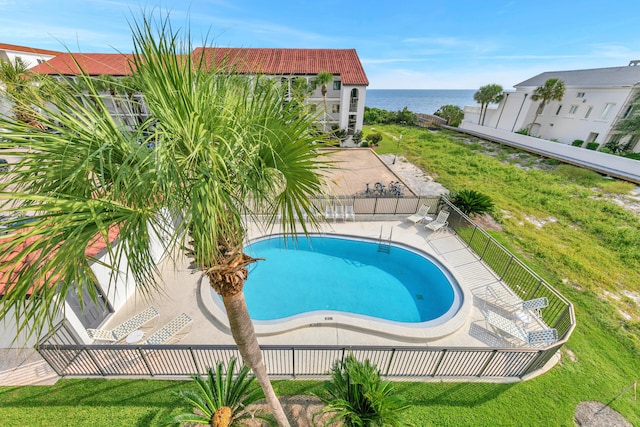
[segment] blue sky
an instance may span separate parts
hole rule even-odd
[[[130,52],[132,46],[128,21],[141,15],[142,8],[170,11],[174,27],[191,28],[191,38],[195,45],[201,45],[207,32],[211,44],[222,47],[356,48],[370,82],[369,89],[476,89],[484,84],[497,83],[508,89],[528,78],[545,71],[624,66],[634,59],[640,59],[640,1],[636,0],[553,0],[525,1],[465,0],[450,1],[328,0],[321,1],[235,0],[150,0],[144,1],[90,0],[0,0],[0,42],[47,49],[89,52]]]

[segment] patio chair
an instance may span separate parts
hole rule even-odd
[[[354,206],[352,205],[346,205],[345,208],[345,221],[348,219],[352,219],[350,220],[355,221],[355,217]]]
[[[425,225],[425,228],[429,229],[435,232],[442,229],[448,225],[448,218],[450,213],[447,211],[441,210],[435,220],[430,222]]]
[[[542,344],[550,344],[556,342],[558,339],[557,329],[551,328],[542,330],[530,331],[526,330],[515,322],[491,310],[485,310],[485,319],[487,323],[500,331],[509,335],[529,345]]]
[[[150,345],[158,345],[165,344],[171,341],[182,329],[191,324],[192,320],[187,314],[181,312],[181,314],[162,327],[148,338],[143,344]]]
[[[510,308],[521,311],[526,314],[531,315],[537,318],[541,318],[542,316],[541,309],[547,307],[549,304],[547,296],[528,300],[522,300],[512,293],[505,289],[501,292],[495,288],[495,285],[487,285],[487,292],[497,301]]]
[[[413,222],[415,224],[417,224],[424,221],[427,216],[430,209],[430,206],[426,205],[423,204],[418,211],[418,212],[406,218],[406,220]]]
[[[335,221],[335,215],[333,207],[333,205],[327,204],[325,208],[324,217],[327,220],[334,219]]]
[[[96,341],[116,342],[125,337],[145,324],[159,316],[158,311],[152,306],[151,306],[128,319],[111,330],[97,329],[87,329],[87,332],[90,337]]]
[[[345,221],[346,217],[345,218],[345,213],[344,206],[340,204],[336,204],[338,205],[335,205],[334,216],[334,221],[338,220],[342,220]]]

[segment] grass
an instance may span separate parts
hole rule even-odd
[[[608,403],[634,425],[640,425],[640,403],[633,400],[633,389],[615,398],[640,376],[640,307],[627,294],[640,291],[640,219],[607,199],[609,194],[625,194],[634,186],[621,181],[604,179],[595,173],[500,147],[448,132],[432,133],[425,130],[392,126],[375,126],[384,137],[376,152],[395,154],[399,144],[392,137],[402,134],[401,153],[422,167],[450,190],[475,189],[490,196],[498,208],[496,216],[503,226],[503,232],[491,232],[495,237],[574,303],[578,325],[567,345],[562,349],[562,361],[549,372],[533,380],[514,384],[464,383],[399,383],[397,387],[410,403],[409,420],[417,426],[539,425],[572,426],[575,408],[582,400]],[[153,425],[179,408],[180,404],[170,392],[190,385],[180,381],[65,379],[50,387],[0,387],[0,418],[2,426],[51,425],[140,426]],[[280,381],[275,383],[276,391],[282,395],[321,393],[321,383],[314,381]],[[549,170],[522,169],[541,164]],[[535,226],[527,218],[545,222],[542,227]]]

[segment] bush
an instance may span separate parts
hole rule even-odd
[[[363,140],[360,146],[363,147],[369,147],[369,142],[367,140]]]
[[[467,215],[480,215],[485,213],[489,213],[493,210],[494,205],[490,197],[475,190],[462,190],[456,193],[451,193],[449,196],[450,201],[464,213]]]
[[[375,146],[379,144],[382,141],[383,137],[380,133],[372,133],[374,134],[369,134],[367,137],[367,141],[372,145],[370,146]]]
[[[324,412],[334,413],[329,422],[342,421],[345,427],[380,426],[395,426],[406,425],[400,413],[410,406],[404,404],[404,397],[395,394],[394,384],[381,380],[379,370],[367,360],[363,363],[356,360],[353,355],[349,355],[342,361],[337,361],[334,365],[331,372],[331,380],[324,385],[330,397],[318,396],[328,405]]]
[[[529,132],[527,128],[523,128],[519,130],[515,132],[515,133],[523,135],[527,135],[528,137],[529,133]]]
[[[586,148],[590,150],[597,150],[599,146],[599,143],[595,142],[589,142],[588,144],[587,142]]]
[[[352,138],[353,143],[357,145],[358,144],[362,141],[363,134],[364,133],[360,130],[357,131],[353,133]]]
[[[575,139],[571,144],[573,146],[578,147],[582,147],[583,143],[584,145],[584,140],[579,139]]]

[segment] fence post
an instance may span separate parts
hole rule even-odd
[[[296,367],[295,348],[293,347],[291,347],[292,369],[292,376],[295,380],[296,374]]]
[[[148,362],[144,354],[143,349],[142,349],[139,347],[138,346],[138,351],[141,356],[141,358],[143,361],[146,367],[149,372],[149,375],[153,377],[154,375],[152,371],[151,367]]]
[[[88,356],[94,364],[98,370],[101,376],[106,376],[100,365],[95,359],[92,353],[91,348],[85,347],[84,351],[85,350]],[[82,349],[78,354],[78,355],[82,353]],[[76,357],[77,359],[77,354]]]
[[[447,349],[443,349],[441,352],[441,354],[440,358],[436,364],[436,365],[433,372],[432,377],[435,377],[438,370],[444,358],[447,351]]]
[[[193,352],[193,349],[190,345],[189,349],[190,353],[196,369],[196,371],[199,375],[202,372],[199,367],[199,365],[195,356]]]
[[[490,356],[482,367],[478,375],[477,375],[479,378],[483,376],[485,374],[484,373],[489,365],[496,356],[499,350],[495,349],[491,351],[491,355]]]
[[[396,348],[394,347],[391,352],[391,355],[389,359],[389,362],[386,369],[385,377],[388,377],[389,375],[389,371],[395,355]]]
[[[501,275],[499,280],[503,280],[504,276],[505,276],[512,261],[514,257],[515,256],[511,255],[505,266],[505,267]]]

